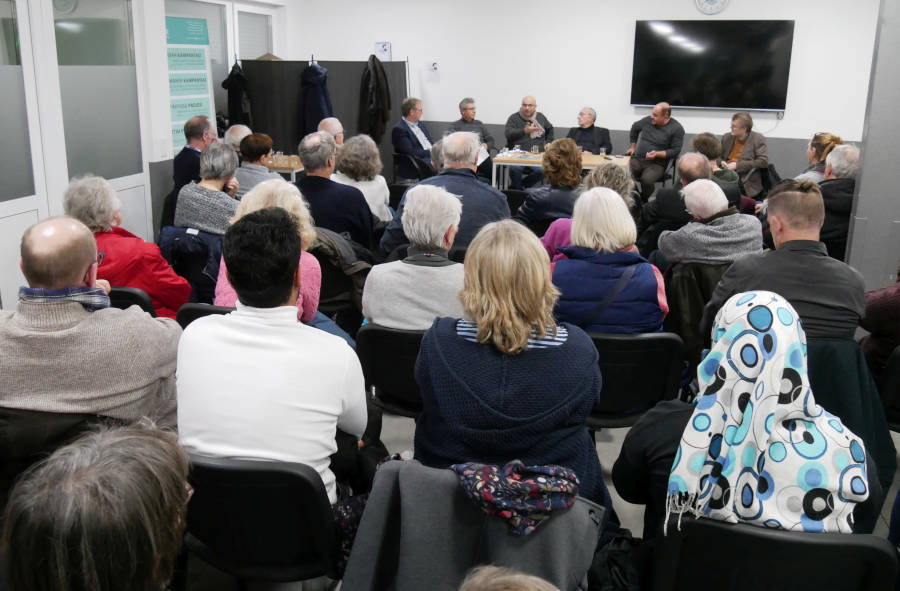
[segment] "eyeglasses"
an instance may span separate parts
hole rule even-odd
[[[536,104],[522,103],[522,107],[536,107]]]
[[[97,263],[98,267],[101,265],[105,257],[105,253],[98,251],[97,254]]]

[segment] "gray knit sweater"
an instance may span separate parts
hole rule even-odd
[[[459,263],[446,266],[421,266],[402,261],[375,265],[367,277],[362,299],[363,314],[372,323],[391,328],[413,330],[425,330],[431,327],[436,317],[447,316],[458,318],[463,316],[462,307],[457,295],[463,286],[464,265]]]
[[[676,231],[663,231],[658,242],[660,250],[669,263],[683,262],[716,263],[732,262],[748,254],[762,252],[762,231],[760,222],[756,217],[730,210],[724,214],[705,221],[691,222]]]
[[[239,202],[224,192],[211,190],[192,182],[183,187],[178,196],[174,220],[174,225],[180,227],[190,227],[218,235],[224,235],[230,220],[235,214]]]
[[[175,321],[167,318],[153,318],[135,306],[122,310],[109,308],[91,312],[78,303],[70,301],[43,303],[19,301],[17,311],[0,311],[0,407],[59,413],[90,413],[131,421],[147,415],[166,425],[175,425],[175,376],[177,345],[182,330]]]

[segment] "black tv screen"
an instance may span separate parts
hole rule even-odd
[[[635,105],[650,105],[667,100],[672,106],[764,110],[785,110],[790,67],[794,21],[769,20],[751,21],[724,20],[636,21],[631,96],[631,103]]]

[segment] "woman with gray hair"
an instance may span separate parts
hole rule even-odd
[[[462,310],[457,294],[463,285],[464,266],[449,259],[448,252],[453,243],[461,217],[462,203],[458,197],[439,187],[427,185],[418,185],[407,192],[401,222],[410,243],[406,259],[374,266],[367,277],[362,300],[363,315],[372,323],[396,329],[423,330],[429,328],[437,316],[462,317]]]
[[[223,142],[216,142],[207,147],[201,154],[200,163],[200,183],[193,182],[183,187],[179,193],[175,210],[174,225],[180,227],[189,227],[219,235],[224,235],[230,219],[234,216],[238,203],[233,197],[239,187],[234,175],[238,165],[238,157],[232,148]]]
[[[373,215],[383,222],[388,222],[394,217],[389,205],[390,192],[385,179],[380,173],[383,168],[378,148],[372,138],[367,135],[361,134],[350,138],[339,147],[336,156],[336,170],[331,176],[331,180],[346,185],[355,187],[362,192]]]
[[[106,280],[113,286],[125,286],[141,289],[149,295],[157,315],[174,319],[179,308],[189,300],[192,288],[186,279],[176,274],[161,254],[158,246],[143,240],[121,227],[122,221],[121,204],[115,190],[107,180],[99,176],[87,175],[71,181],[64,195],[64,213],[82,222],[93,232],[97,244],[98,258],[97,278]]]

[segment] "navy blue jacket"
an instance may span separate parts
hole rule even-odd
[[[488,223],[505,219],[510,217],[509,205],[504,194],[486,183],[479,180],[471,169],[445,169],[439,174],[422,181],[418,184],[438,186],[459,197],[463,204],[460,222],[454,245],[460,247],[468,245],[480,229]],[[389,253],[398,246],[409,242],[403,230],[401,220],[406,198],[405,193],[393,218],[389,223],[380,242],[381,249]]]
[[[651,264],[638,254],[630,252],[604,253],[591,249],[575,246],[565,246],[558,249],[569,258],[556,261],[551,281],[561,292],[555,311],[555,316],[559,322],[570,322],[589,332],[620,333],[643,333],[660,331],[662,323],[662,315],[657,294],[658,284]],[[634,274],[625,287],[599,317],[591,319],[598,305],[619,280],[627,267],[637,265]]]
[[[322,119],[333,116],[332,106],[327,88],[327,69],[314,62],[301,71],[301,87],[302,99],[301,124],[304,136],[317,130],[317,126]]]
[[[322,177],[306,176],[297,181],[296,184],[309,205],[315,225],[329,229],[337,233],[347,232],[351,239],[368,249],[372,248],[373,231],[374,223],[371,211],[363,195],[357,188],[341,184]]]
[[[188,184],[192,181],[198,182],[201,180],[199,174],[201,152],[193,148],[186,145],[182,149],[173,159],[173,167],[174,195],[177,196],[183,186]]]
[[[584,422],[599,398],[602,383],[597,351],[589,337],[575,326],[566,326],[569,336],[563,345],[541,349],[528,349],[516,355],[501,354],[493,345],[469,342],[456,334],[456,318],[438,318],[423,337],[414,373],[422,396],[423,411],[417,420],[414,444],[415,458],[430,467],[445,468],[455,463],[474,462],[501,465],[518,458],[527,465],[561,465],[574,470],[580,481],[579,495],[609,508],[610,502],[595,447]]]
[[[423,148],[405,120],[402,119],[393,126],[391,137],[394,152],[401,154],[408,154],[430,162],[431,158],[430,151]],[[400,161],[397,171],[397,176],[409,179],[414,179],[419,178],[417,170],[405,159]],[[425,124],[421,121],[417,124],[428,140],[433,143],[432,139]]]

